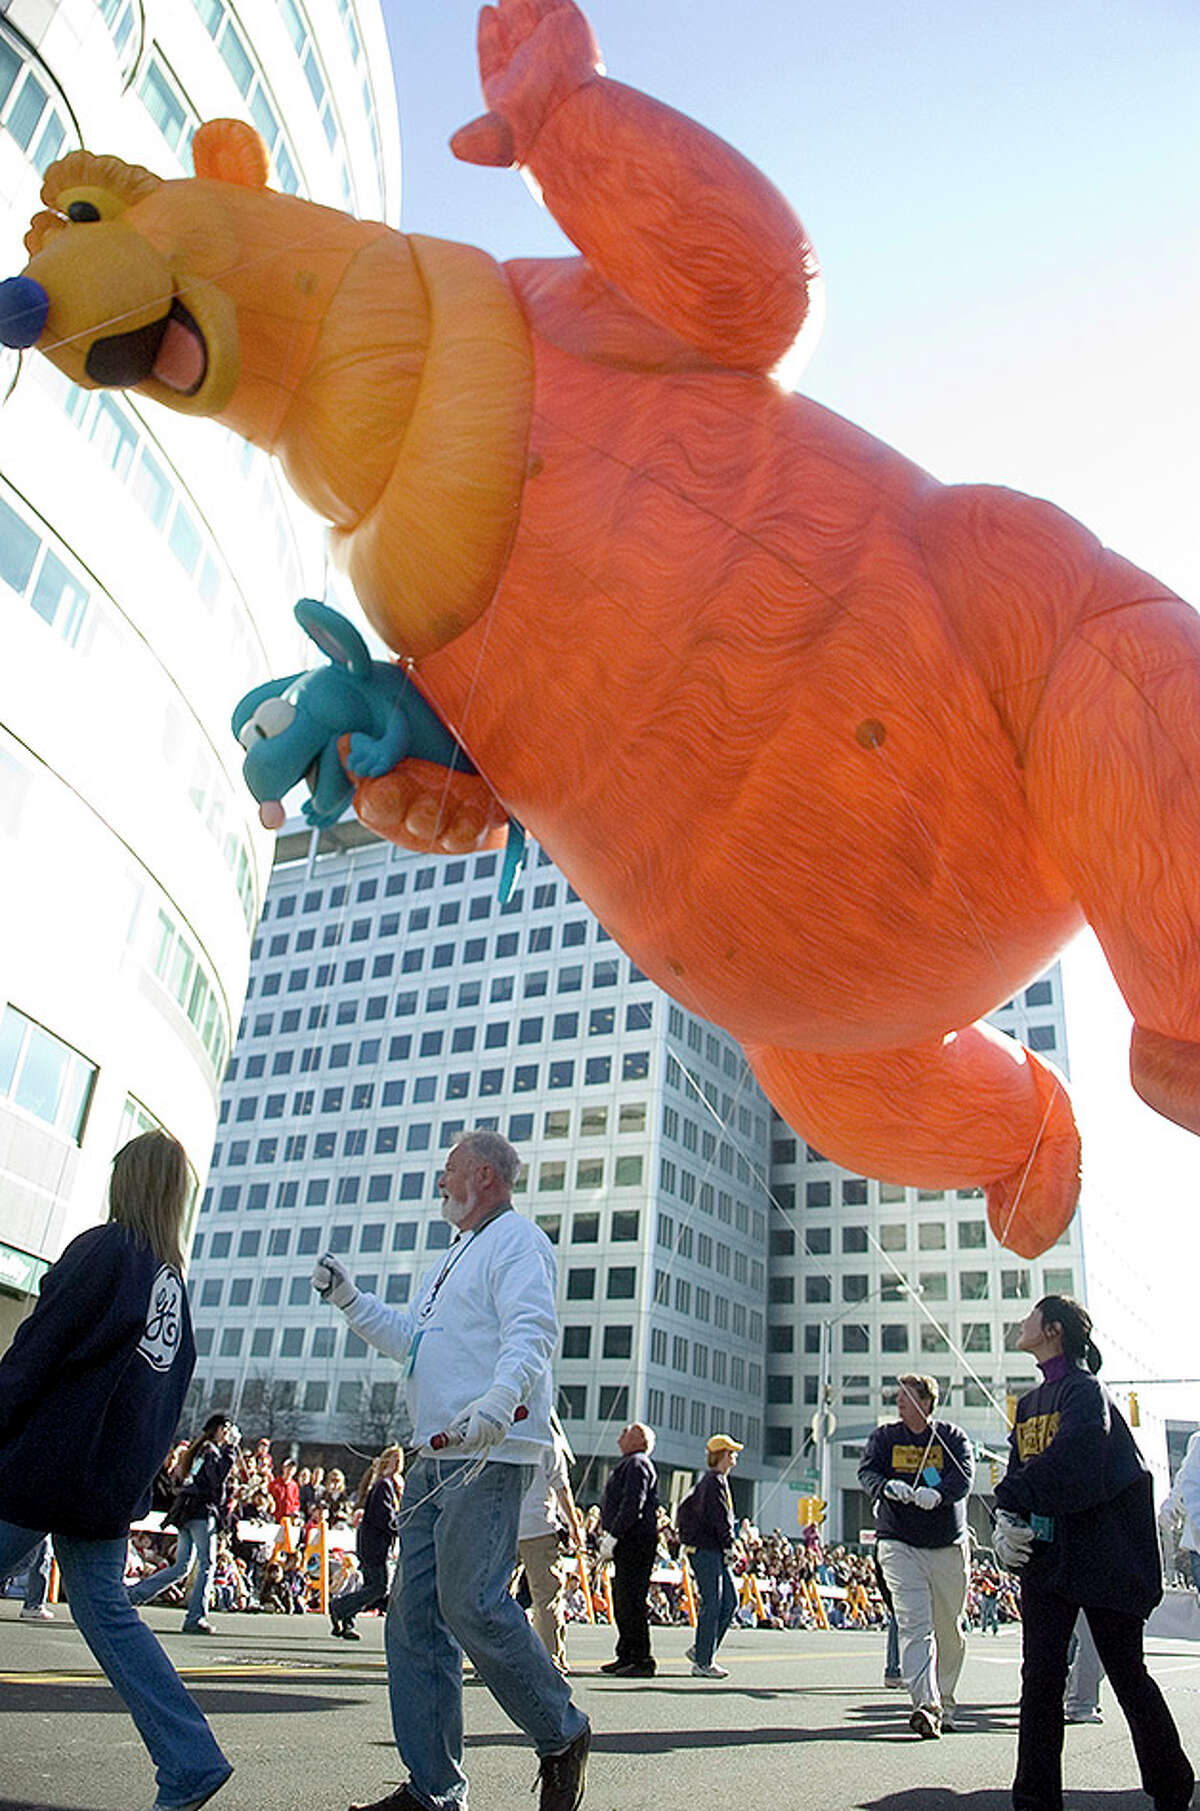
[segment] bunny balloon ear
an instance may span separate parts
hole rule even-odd
[[[337,611],[313,599],[302,599],[295,606],[294,615],[305,632],[332,662],[345,666],[354,676],[365,677],[371,672],[372,660],[364,639],[349,621]]]

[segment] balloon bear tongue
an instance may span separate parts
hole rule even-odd
[[[286,813],[281,802],[275,801],[267,801],[260,804],[259,814],[260,821],[264,828],[274,831],[279,830],[283,825],[286,819]]]
[[[194,393],[204,378],[207,363],[204,345],[191,324],[172,317],[168,321],[152,374],[172,389],[184,394]]]

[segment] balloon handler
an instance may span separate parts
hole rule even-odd
[[[356,1287],[337,1258],[328,1253],[314,1266],[313,1285],[360,1337],[404,1365],[406,1395],[418,1456],[410,1466],[401,1524],[401,1547],[386,1618],[385,1639],[393,1730],[410,1779],[365,1811],[449,1811],[466,1803],[467,1782],[463,1767],[462,1657],[464,1652],[507,1715],[532,1738],[540,1760],[540,1811],[574,1811],[582,1801],[591,1728],[508,1587],[515,1568],[520,1505],[544,1451],[551,1447],[551,1365],[558,1339],[553,1248],[542,1230],[513,1210],[511,1192],[521,1165],[515,1149],[496,1132],[468,1132],[453,1146],[439,1182],[444,1213],[457,1235],[439,1263],[422,1278],[411,1305],[398,1311]]]
[[[527,826],[634,963],[685,1006],[737,1036],[779,1113],[828,1157],[860,1174],[927,1187],[985,1188],[995,1236],[1027,1257],[1052,1246],[1075,1210],[1081,1152],[1065,1085],[1052,1067],[979,1021],[1044,969],[1085,920],[1094,927],[1133,1016],[1133,1086],[1158,1112],[1200,1131],[1200,621],[1182,601],[1049,504],[989,485],[943,485],[893,449],[776,380],[784,356],[792,382],[819,320],[817,260],[801,222],[773,186],[732,148],[670,108],[606,76],[589,24],[571,0],[503,0],[480,14],[479,61],[487,112],[451,140],[461,160],[524,169],[580,255],[497,263],[479,249],[360,220],[270,188],[264,144],[245,122],[209,121],[194,134],[195,179],[166,180],[114,158],[75,150],[47,170],[24,273],[0,288],[0,340],[39,349],[80,385],[129,387],[180,412],[215,418],[277,457],[297,493],[330,524],[332,550],[370,619],[507,810]],[[480,833],[442,773],[409,759],[355,788],[362,821],[409,848],[466,850]]]

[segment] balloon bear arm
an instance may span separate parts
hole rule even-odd
[[[354,792],[355,811],[362,822],[382,837],[414,852],[467,853],[486,848],[503,848],[506,839],[507,813],[480,775],[456,772],[423,760],[409,759],[378,778],[361,778]]]

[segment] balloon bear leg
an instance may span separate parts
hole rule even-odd
[[[981,1023],[917,1048],[873,1053],[811,1053],[749,1044],[745,1050],[760,1084],[782,1116],[828,1158],[864,1176],[930,1188],[985,1187],[989,1222],[1000,1243],[1026,1257],[1036,1256],[1053,1244],[1073,1216],[1079,1193],[1080,1144],[1066,1090],[1055,1072],[1013,1041]]]
[[[1095,931],[1136,1023],[1130,1051],[1132,1084],[1151,1108],[1200,1134],[1200,917],[1194,880],[1200,855],[1200,617],[1159,581],[1104,547],[1092,534],[1053,506],[992,487],[950,487],[934,494],[919,523],[922,553],[949,615],[1012,741],[1034,828]]]
[[[1141,593],[1127,585],[1103,615],[1087,621],[1062,651],[1046,686],[1046,706],[1035,723],[1027,760],[1027,788],[1031,809],[1049,849],[1074,887],[1136,1022],[1131,1047],[1131,1079],[1149,1106],[1195,1133],[1200,1133],[1200,911],[1194,879],[1200,843],[1200,619],[1179,600],[1153,596],[1152,582],[1126,568],[1144,583]],[[1154,616],[1154,637],[1139,647],[1137,637],[1145,617]]]

